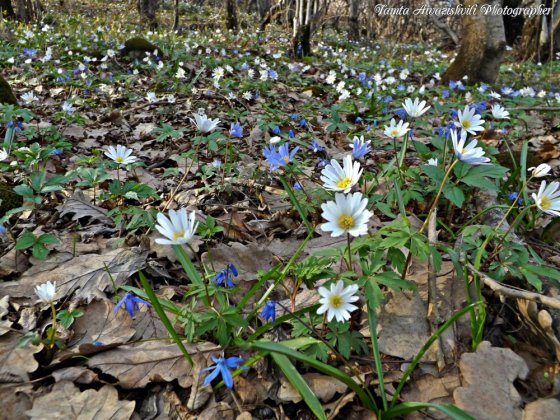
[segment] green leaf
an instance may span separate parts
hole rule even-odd
[[[422,165],[421,168],[436,185],[440,185],[443,180],[445,173],[443,169],[439,167],[431,165]]]
[[[58,244],[59,242],[59,240],[53,234],[47,233],[49,234],[44,234],[39,237],[38,239],[38,243],[47,244]]]
[[[46,260],[48,256],[49,252],[49,251],[45,246],[44,244],[40,243],[35,243],[32,248],[32,253],[34,257],[42,261]]]
[[[26,230],[17,240],[16,243],[16,249],[19,250],[27,249],[35,244],[37,240],[37,237],[31,232]]]
[[[274,361],[280,368],[289,381],[299,393],[310,409],[317,418],[327,420],[327,417],[320,402],[303,378],[296,369],[287,357],[281,354],[271,353],[271,356]]]
[[[382,284],[394,290],[398,291],[402,289],[410,290],[414,290],[416,287],[414,282],[403,280],[399,274],[393,271],[387,271],[382,273],[377,274],[374,278],[377,282]]]
[[[443,194],[446,198],[459,208],[461,208],[463,203],[465,199],[465,197],[461,189],[455,186],[449,184],[444,187]]]

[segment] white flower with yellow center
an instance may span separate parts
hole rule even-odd
[[[486,120],[482,120],[480,115],[476,114],[476,108],[471,108],[467,105],[462,113],[459,109],[458,113],[458,117],[459,121],[454,123],[456,127],[473,135],[475,135],[477,131],[483,131],[484,129],[482,125]]]
[[[547,164],[541,164],[536,167],[532,167],[527,170],[531,171],[531,176],[536,178],[545,176],[551,171],[551,167]]]
[[[335,200],[326,202],[321,205],[323,211],[322,216],[328,222],[321,225],[321,229],[325,232],[332,232],[331,237],[337,237],[346,233],[356,237],[367,234],[367,225],[369,218],[374,214],[366,209],[368,202],[367,198],[362,198],[362,193],[356,192],[356,193],[347,195],[339,193],[335,194]]]
[[[396,123],[395,119],[391,119],[390,125],[389,126],[385,126],[384,134],[389,137],[391,138],[395,138],[404,136],[408,131],[408,129],[409,123],[405,123],[405,122],[401,120],[398,124]]]
[[[492,106],[491,110],[492,114],[495,119],[510,119],[509,114],[509,112],[505,110],[506,109],[501,106],[502,105],[496,104]]]
[[[120,165],[125,165],[133,163],[138,159],[134,156],[132,156],[132,149],[129,149],[121,145],[117,145],[117,147],[109,146],[107,150],[103,153],[108,157]]]
[[[329,322],[334,318],[340,322],[344,322],[350,319],[350,313],[359,308],[351,303],[356,301],[360,298],[355,295],[359,288],[358,285],[354,284],[344,287],[344,281],[340,280],[335,284],[331,285],[330,290],[324,287],[319,287],[319,293],[321,298],[318,302],[322,304],[316,312],[319,314],[327,313],[327,321]]]
[[[48,282],[35,286],[35,293],[43,303],[49,304],[54,302],[56,293],[56,281],[52,284],[49,280]]]
[[[188,243],[193,237],[196,231],[198,224],[195,219],[195,212],[193,211],[188,216],[185,208],[181,208],[179,211],[171,210],[169,212],[169,218],[162,213],[158,213],[156,228],[160,233],[168,239],[160,238],[156,239],[155,242],[162,245],[179,245]]]
[[[426,101],[419,101],[419,98],[415,98],[414,102],[408,97],[402,105],[407,114],[412,117],[418,117],[420,116],[430,109],[430,105],[426,107]]]
[[[194,113],[195,122],[194,122],[198,130],[205,133],[208,133],[212,131],[217,127],[220,122],[219,118],[213,120],[209,118],[204,114]]]
[[[473,140],[467,145],[465,145],[467,137],[467,132],[461,129],[460,140],[456,130],[451,130],[450,132],[455,155],[459,160],[465,163],[473,165],[488,164],[491,160],[484,156],[484,150],[480,147],[476,147],[477,143],[477,140]]]
[[[541,185],[537,194],[533,193],[532,196],[538,208],[545,213],[556,216],[560,216],[560,182],[552,182],[547,186],[546,181],[542,181]]]
[[[341,191],[348,193],[351,189],[358,181],[362,173],[363,169],[361,171],[359,162],[352,162],[352,155],[348,155],[343,158],[343,167],[334,159],[331,160],[331,164],[326,166],[322,171],[320,179],[324,182],[324,189],[331,191]]]

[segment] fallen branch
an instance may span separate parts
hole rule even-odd
[[[467,268],[473,273],[479,276],[482,280],[484,284],[500,295],[512,298],[519,298],[540,303],[551,308],[560,309],[560,300],[546,296],[540,294],[519,289],[515,289],[504,285],[491,278],[486,274],[476,269],[472,264],[468,263]]]

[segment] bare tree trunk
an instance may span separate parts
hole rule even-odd
[[[10,0],[0,0],[0,16],[3,18],[11,20],[15,19],[16,16]]]
[[[467,75],[467,83],[475,83],[479,82],[492,83],[496,81],[505,51],[505,35],[502,15],[481,14],[481,6],[485,5],[494,6],[501,6],[501,0],[464,0],[464,7],[478,6],[476,13],[463,15],[463,31],[461,47],[457,56],[453,62],[443,75],[442,80],[446,82],[453,80],[458,81]]]
[[[226,0],[226,28],[229,30],[238,31],[238,22],[237,7],[236,0]]]
[[[137,9],[139,13],[142,22],[146,22],[151,29],[157,29],[158,25],[156,14],[158,9],[159,4],[158,0],[137,0]]]
[[[175,0],[174,3],[174,17],[173,30],[176,31],[178,30],[179,26],[179,0]]]
[[[350,0],[349,7],[349,18],[348,35],[350,40],[357,41],[360,39],[359,20],[359,16],[360,0]]]
[[[40,11],[42,10],[42,6],[38,0],[17,0],[16,7],[16,16],[19,21],[28,22],[37,21],[40,16]]]

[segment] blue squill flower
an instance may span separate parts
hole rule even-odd
[[[274,325],[276,317],[276,303],[278,303],[274,300],[269,300],[265,305],[262,310],[261,315],[265,320],[269,320],[270,319],[273,325]]]
[[[238,138],[242,138],[243,136],[243,129],[238,121],[235,123],[231,123],[230,130],[229,132],[232,137]]]
[[[278,74],[275,70],[269,69],[268,72],[268,76],[273,80],[277,80],[278,78]]]
[[[357,118],[356,116],[355,123],[358,124],[359,124],[363,122],[363,119],[362,118],[358,116]]]
[[[295,147],[290,153],[289,149],[289,145],[286,143],[279,147],[279,152],[280,158],[284,161],[284,165],[285,164],[292,162],[295,155],[299,149],[299,146]]]
[[[127,311],[132,318],[135,311],[139,309],[139,304],[143,304],[150,305],[150,303],[144,300],[137,297],[131,292],[127,292],[121,300],[117,304],[113,310],[113,314],[124,304]]]
[[[215,365],[207,368],[202,369],[201,372],[212,371],[204,380],[204,385],[208,385],[216,378],[221,374],[222,379],[224,383],[228,389],[233,389],[233,378],[228,369],[235,369],[240,367],[244,360],[239,357],[230,357],[226,359],[222,357],[218,358],[211,356],[212,360],[214,361]],[[246,367],[243,368],[247,369]]]
[[[300,126],[304,128],[307,126],[307,123],[305,119],[301,119],[299,123]]]
[[[509,200],[513,202],[516,201],[520,205],[524,204],[523,203],[522,199],[519,196],[517,192],[512,192],[507,195],[507,196]]]
[[[3,226],[3,224],[0,224],[0,235],[2,235],[6,234],[7,230],[6,227]]]
[[[272,131],[274,131],[272,132],[276,135],[279,135],[281,131],[279,127],[277,126],[275,126]]]
[[[312,139],[311,145],[307,147],[315,153],[320,152],[325,150],[325,148],[320,146],[317,142],[316,139]]]
[[[352,156],[356,159],[358,159],[366,155],[370,150],[370,142],[372,141],[364,141],[363,135],[362,137],[355,136],[353,140],[353,143],[349,146],[353,149],[352,154]]]
[[[229,263],[225,269],[216,274],[212,280],[212,282],[216,284],[217,287],[222,286],[230,288],[234,288],[235,286],[232,281],[232,278],[237,276],[238,272],[233,263]]]
[[[288,133],[288,137],[290,138],[294,138],[295,136],[294,132],[292,132],[294,131],[290,129]]]

